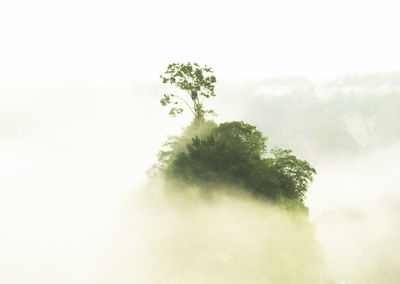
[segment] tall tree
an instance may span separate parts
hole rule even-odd
[[[214,91],[216,79],[211,68],[206,65],[202,67],[197,63],[188,62],[187,64],[174,63],[170,64],[164,74],[159,76],[165,84],[168,83],[177,87],[185,92],[185,95],[169,94],[164,94],[162,99],[160,101],[163,106],[173,104],[168,114],[174,117],[178,114],[182,114],[183,110],[182,105],[184,105],[192,112],[195,121],[204,121],[204,116],[207,114],[216,114],[213,110],[205,110],[203,104],[205,98],[215,97]]]

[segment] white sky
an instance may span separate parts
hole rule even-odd
[[[317,0],[295,1],[280,0],[272,1],[181,1],[177,0],[161,1],[95,1],[87,0],[55,1],[45,0],[31,1],[8,0],[0,2],[0,81],[30,82],[81,80],[109,81],[116,82],[140,79],[157,79],[168,63],[176,61],[195,61],[213,66],[218,78],[227,79],[278,74],[331,75],[338,73],[361,71],[369,72],[400,70],[398,27],[400,23],[397,1],[325,1]]]

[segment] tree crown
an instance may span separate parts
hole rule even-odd
[[[159,76],[164,84],[168,83],[177,87],[185,92],[186,96],[181,96],[174,94],[164,94],[162,99],[160,101],[162,106],[166,106],[172,104],[169,114],[173,117],[183,112],[182,104],[186,106],[193,114],[195,120],[203,121],[206,114],[216,114],[213,110],[205,110],[203,104],[205,98],[215,97],[214,91],[216,80],[212,68],[206,65],[202,67],[197,63],[188,62],[187,64],[177,63],[169,64],[167,69],[164,74]]]
[[[189,127],[186,132],[189,136],[174,137],[170,146],[171,151],[163,152],[163,157],[168,159],[159,159],[162,165],[161,169],[168,177],[181,182],[185,185],[198,185],[208,189],[220,184],[238,186],[257,196],[295,208],[305,209],[303,201],[309,184],[313,179],[313,175],[317,172],[309,165],[307,161],[301,160],[292,154],[291,150],[276,149],[267,149],[266,143],[267,139],[256,127],[241,121],[233,121],[217,125],[210,123],[208,128],[200,132]],[[267,159],[264,154],[269,155]]]

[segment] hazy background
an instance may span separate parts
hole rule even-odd
[[[125,252],[120,255],[112,249],[114,266],[119,256],[133,262],[134,252],[126,254],[126,250],[137,247],[134,241],[128,243],[125,228],[135,224],[126,214],[126,208],[132,198],[132,191],[146,180],[145,172],[156,159],[156,154],[167,134],[176,133],[190,118],[185,116],[177,119],[168,118],[165,110],[158,103],[164,86],[156,82],[136,82],[129,85],[114,86],[95,84],[42,85],[38,86],[3,84],[1,100],[1,154],[0,243],[2,276],[6,282],[47,281],[90,283],[109,257],[110,244],[116,242],[114,237],[122,235],[125,241],[123,246],[115,251]],[[397,166],[400,152],[399,114],[397,110],[400,103],[398,84],[400,73],[381,74],[344,76],[324,83],[316,83],[305,78],[277,77],[263,80],[240,82],[222,82],[218,88],[218,95],[213,104],[220,115],[216,119],[220,121],[233,119],[242,120],[255,124],[269,137],[269,144],[292,148],[298,156],[309,160],[318,172],[307,198],[311,219],[315,222],[317,236],[324,249],[331,272],[337,280],[349,283],[375,283],[387,277],[386,283],[395,283],[399,276],[399,249],[395,241],[399,235],[399,186]],[[139,208],[156,206],[147,200],[140,206],[133,206],[132,217],[139,212],[144,220],[156,224],[161,221],[141,212]]]
[[[159,1],[72,1],[64,2],[42,1],[4,1],[0,8],[0,283],[90,283],[103,266],[109,246],[120,227],[121,209],[133,190],[146,180],[145,171],[151,166],[166,135],[177,133],[191,118],[170,119],[158,103],[164,88],[157,79],[170,62],[196,61],[213,66],[217,77],[217,97],[210,103],[219,115],[216,121],[243,120],[256,125],[270,140],[270,144],[293,149],[297,155],[310,161],[318,172],[307,199],[318,237],[325,251],[329,267],[338,283],[395,283],[399,276],[400,251],[396,243],[399,236],[399,182],[397,177],[400,149],[400,60],[398,56],[400,42],[396,36],[399,20],[395,1],[221,1],[217,2]]]

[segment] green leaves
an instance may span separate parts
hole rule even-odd
[[[164,94],[160,101],[162,106],[170,106],[169,115],[174,117],[182,113],[185,107],[191,111],[195,119],[183,137],[176,137],[168,142],[169,150],[161,152],[159,157],[160,169],[169,177],[180,180],[187,184],[211,187],[221,183],[225,183],[242,187],[258,197],[264,197],[272,201],[279,202],[285,200],[286,204],[300,208],[305,208],[303,202],[306,191],[316,172],[306,161],[300,160],[292,154],[291,150],[276,149],[268,150],[266,145],[267,139],[256,127],[241,121],[228,122],[217,125],[205,121],[205,115],[216,115],[213,110],[205,110],[203,100],[216,96],[214,91],[216,79],[211,68],[206,65],[202,67],[197,63],[170,63],[164,74],[160,76],[164,84],[171,84],[181,90],[184,94]],[[271,158],[265,158],[265,154],[271,154]]]
[[[162,100],[161,98],[160,102],[162,106],[166,106],[171,103],[171,96],[169,95],[164,94]]]
[[[176,108],[174,107],[170,109],[169,114],[170,116],[174,117],[178,114],[180,114],[184,111],[183,110],[182,108]]]
[[[274,202],[279,203],[294,209],[306,209],[303,202],[306,191],[316,172],[307,162],[299,159],[290,150],[278,149],[278,148],[267,151],[266,143],[267,139],[256,127],[241,121],[234,121],[220,124],[211,128],[201,136],[196,135],[190,140],[176,137],[176,143],[172,145],[172,151],[168,152],[169,159],[163,159],[165,176],[178,180],[188,185],[204,186],[206,188],[213,188],[217,185],[224,184],[242,187],[257,197],[262,197]],[[264,158],[265,153],[271,154],[271,158]]]
[[[300,160],[294,155],[293,155],[291,150],[287,150],[276,148],[270,151],[274,155],[273,164],[279,172],[286,180],[290,182],[293,189],[291,193],[292,195],[301,200],[303,200],[309,185],[313,180],[313,174],[316,174],[316,170],[310,166],[308,162],[304,160]]]
[[[202,67],[197,63],[193,63],[188,62],[187,64],[175,63],[169,64],[167,69],[161,77],[163,84],[171,84],[184,91],[188,96],[187,100],[183,96],[173,95],[165,95],[160,101],[163,107],[172,103],[176,105],[183,103],[193,114],[195,119],[200,120],[204,120],[204,115],[209,114],[215,114],[215,112],[211,110],[206,110],[203,108],[203,104],[200,98],[209,98],[215,96],[214,90],[216,81],[216,77],[212,75],[213,71],[211,68],[206,65]],[[182,113],[183,109],[181,108],[170,109],[169,115],[173,116]],[[171,100],[175,96],[176,100]]]

